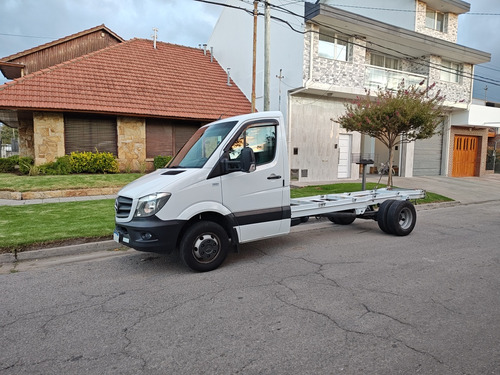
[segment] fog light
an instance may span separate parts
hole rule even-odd
[[[141,233],[141,238],[144,240],[150,240],[154,237],[153,236],[151,233],[147,232],[143,233]]]

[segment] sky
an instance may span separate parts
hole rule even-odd
[[[158,40],[187,46],[196,47],[207,42],[223,7],[190,0],[33,0],[0,0],[0,58],[103,24],[126,40],[134,37],[152,39],[154,27],[158,28]],[[500,22],[500,0],[469,0],[471,7],[470,13],[459,16],[458,44],[491,53],[492,62],[476,66],[476,73],[483,82],[476,81],[474,87],[474,97],[500,103],[500,34],[497,29]],[[0,73],[0,84],[7,82]],[[223,4],[226,0],[212,0]],[[241,0],[242,2],[251,3],[251,0]]]

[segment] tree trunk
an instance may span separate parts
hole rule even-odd
[[[393,175],[392,177],[393,163],[394,154],[393,151],[393,147],[392,145],[389,149],[388,175],[388,179],[387,186],[392,187],[393,185]]]

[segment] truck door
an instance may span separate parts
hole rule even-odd
[[[254,151],[256,162],[256,171],[246,173],[239,171],[223,175],[221,179],[223,204],[233,212],[240,241],[245,242],[289,232],[289,221],[290,215],[289,206],[284,206],[283,202],[284,186],[284,150],[281,149],[279,139],[285,135],[280,133],[281,129],[276,121],[271,120],[248,124],[243,128],[239,135],[230,143],[230,148],[226,150],[226,155],[229,160],[236,161],[240,158],[242,147],[249,147]]]

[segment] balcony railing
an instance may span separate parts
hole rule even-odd
[[[390,69],[372,66],[367,66],[365,72],[365,88],[370,90],[375,91],[379,88],[382,89],[390,89],[397,90],[400,83],[404,80],[405,87],[408,87],[412,85],[417,85],[424,80],[427,80],[427,76],[421,75]]]

